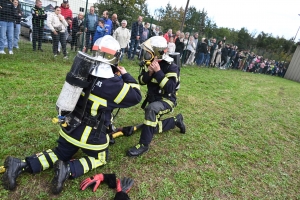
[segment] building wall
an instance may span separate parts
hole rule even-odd
[[[296,51],[295,51],[289,66],[285,75],[284,78],[295,81],[300,82],[300,45],[298,45]]]

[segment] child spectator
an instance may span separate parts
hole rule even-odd
[[[106,32],[105,26],[104,24],[104,20],[100,19],[98,22],[98,27],[97,25],[96,31],[94,37],[93,43],[95,43],[96,40],[104,36]]]
[[[168,45],[168,54],[173,53],[175,52],[175,48],[176,48],[174,41],[174,37],[170,37]]]

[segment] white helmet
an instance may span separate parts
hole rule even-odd
[[[168,62],[172,62],[174,60],[166,54],[167,48],[167,42],[165,38],[160,36],[154,36],[150,38],[143,43],[141,44],[141,48],[144,50],[143,55],[143,59],[146,64],[146,65],[152,62],[155,56],[158,58],[156,59],[165,60]]]
[[[93,50],[97,51],[96,54],[97,60],[101,61],[110,65],[117,65],[119,61],[119,59],[121,55],[120,49],[120,45],[118,41],[114,39],[111,35],[105,35],[105,36],[96,40],[93,47]]]
[[[110,78],[114,77],[114,73],[113,72],[112,67],[116,67],[118,65],[119,59],[121,55],[120,50],[120,46],[117,40],[115,40],[112,36],[108,35],[105,36],[95,41],[93,48],[93,50],[97,51],[96,54],[95,61],[96,59],[96,65],[93,70],[92,69],[91,75],[103,78]]]

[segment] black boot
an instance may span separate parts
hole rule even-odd
[[[19,175],[24,171],[28,171],[28,167],[29,168],[26,162],[25,162],[20,159],[9,156],[10,157],[7,157],[4,163],[4,166],[6,170],[4,174],[3,173],[2,181],[4,188],[8,190],[14,190],[16,186],[16,180]]]
[[[64,162],[60,160],[57,160],[54,165],[54,167],[55,177],[53,178],[51,183],[52,187],[52,193],[54,194],[58,194],[62,191],[64,183],[70,176],[71,170],[70,172],[70,168],[67,162]]]
[[[148,145],[146,146],[142,144],[140,144],[136,145],[136,146],[129,149],[127,153],[128,156],[133,157],[141,155],[149,150],[149,146]]]
[[[185,124],[183,122],[183,118],[182,114],[178,114],[175,119],[175,125],[180,129],[180,133],[184,133],[183,134],[186,132]]]

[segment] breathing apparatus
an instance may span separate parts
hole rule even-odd
[[[94,57],[79,51],[76,56],[70,71],[67,75],[65,83],[60,94],[56,103],[56,107],[58,112],[58,117],[52,120],[53,123],[60,123],[64,127],[66,127],[68,122],[66,116],[73,112],[80,97],[83,93],[83,89],[85,89],[85,93],[84,95],[85,99],[83,109],[81,115],[83,116],[88,97],[92,89],[96,77],[103,78],[112,78],[117,70],[118,63],[121,55],[120,50],[120,45],[111,35],[107,35],[103,37],[96,40],[94,45],[93,50],[96,50],[96,56]]]

